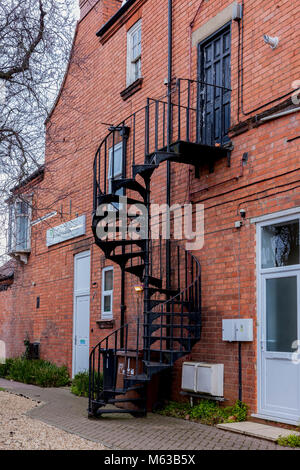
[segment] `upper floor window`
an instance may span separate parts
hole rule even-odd
[[[109,169],[108,173],[109,185],[109,190],[111,193],[111,181],[114,179],[118,179],[122,177],[123,169],[123,146],[122,142],[120,142],[109,149]]]
[[[30,230],[31,208],[30,201],[22,198],[20,198],[10,203],[9,208],[9,217],[8,240],[8,253],[25,252],[30,252]]]
[[[141,20],[137,21],[130,29],[127,34],[127,86],[134,82],[141,77]]]

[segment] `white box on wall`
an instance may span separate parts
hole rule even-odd
[[[182,389],[189,392],[206,394],[208,395],[221,397],[223,396],[224,364],[197,363],[195,362],[184,362],[182,369]]]
[[[231,342],[236,341],[242,342],[247,341],[253,341],[253,319],[236,318],[234,319],[226,319],[222,320],[222,337],[223,341],[227,341]]]

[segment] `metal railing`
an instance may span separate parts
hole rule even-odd
[[[130,115],[115,126],[109,128],[109,132],[101,143],[96,152],[94,162],[94,187],[93,206],[95,211],[97,207],[99,196],[110,192],[110,182],[115,178],[124,177],[132,177],[132,169],[133,165],[144,163],[145,157],[160,150],[165,150],[177,142],[183,140],[187,142],[212,146],[218,145],[222,146],[228,140],[227,136],[230,114],[230,89],[220,85],[207,83],[202,81],[178,78],[172,88],[171,97],[171,121],[168,125],[168,106],[167,97],[158,99],[148,98],[145,106]],[[122,148],[122,169],[116,174],[115,168],[116,144]]]

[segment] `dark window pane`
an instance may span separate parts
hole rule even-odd
[[[299,252],[299,220],[293,220],[293,221],[270,225],[262,228],[262,268],[268,268],[286,266],[294,265],[300,263]]]
[[[105,296],[104,297],[104,312],[110,312],[111,310],[111,296],[109,295]]]
[[[109,291],[113,289],[113,270],[112,270],[105,271],[104,289],[105,291]]]
[[[297,279],[296,275],[291,277],[277,278],[266,280],[266,310],[267,332],[267,351],[288,352],[293,352],[293,343],[297,338]]]

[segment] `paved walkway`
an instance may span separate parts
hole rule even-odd
[[[74,396],[65,388],[43,388],[0,379],[0,387],[18,394],[43,402],[42,406],[34,408],[28,415],[41,421],[95,442],[99,442],[112,449],[133,450],[206,450],[212,449],[219,450],[248,450],[285,449],[271,442],[243,435],[236,434],[209,426],[150,413],[146,418],[135,418],[122,414],[96,419],[87,419],[87,399]]]

